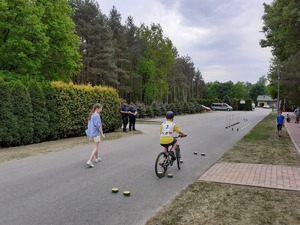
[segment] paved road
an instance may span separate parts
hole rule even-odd
[[[101,143],[101,156],[103,160],[92,169],[85,168],[85,162],[91,151],[91,145],[81,146],[63,151],[0,164],[0,218],[1,224],[10,225],[87,225],[139,225],[143,223],[188,185],[193,182],[211,166],[226,150],[240,139],[271,111],[268,110],[258,109],[251,112],[216,112],[187,116],[179,116],[174,119],[180,126],[182,130],[188,134],[188,138],[181,140],[182,155],[184,162],[180,171],[174,165],[170,171],[175,176],[171,179],[166,177],[159,180],[154,174],[154,161],[161,148],[158,144],[158,125],[137,124],[137,128],[142,130],[144,134]],[[121,194],[125,190],[131,190],[131,197],[125,197]],[[118,187],[121,193],[115,194],[110,193],[113,187]],[[239,125],[226,129],[225,127],[237,121],[241,121]],[[195,150],[200,153],[205,152],[207,156],[194,155]]]

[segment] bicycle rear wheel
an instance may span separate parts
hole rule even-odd
[[[181,161],[180,147],[178,146],[176,146],[175,153],[176,153],[177,163],[178,168],[180,171],[180,159]]]
[[[168,162],[167,154],[164,152],[160,152],[162,153],[159,153],[156,159],[155,164],[155,172],[158,177],[161,178],[164,176],[168,168],[169,163]]]

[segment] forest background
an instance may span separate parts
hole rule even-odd
[[[300,61],[300,3],[296,0],[275,0],[270,4],[264,4],[265,12],[262,16],[264,23],[262,30],[265,34],[265,38],[259,43],[263,47],[271,47],[273,56],[270,63],[270,70],[267,76],[262,75],[255,84],[240,82],[234,83],[230,81],[223,83],[217,81],[205,83],[199,68],[195,68],[192,58],[187,55],[181,57],[169,38],[163,35],[163,28],[157,24],[135,26],[133,17],[128,17],[124,25],[121,21],[121,13],[113,6],[108,16],[104,15],[96,1],[92,0],[57,0],[53,1],[41,0],[0,0],[0,64],[1,76],[7,80],[14,79],[56,80],[80,84],[103,85],[115,88],[121,98],[131,102],[141,102],[149,105],[155,101],[169,103],[178,101],[189,102],[195,99],[213,99],[218,102],[227,99],[250,99],[255,102],[258,95],[269,95],[273,98],[277,98],[277,81],[280,73],[280,98],[286,103],[286,107],[299,105]]]

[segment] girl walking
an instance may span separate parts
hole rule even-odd
[[[98,152],[99,144],[101,140],[101,135],[104,139],[105,137],[105,136],[103,132],[101,119],[100,114],[102,110],[102,105],[98,103],[93,106],[93,107],[89,115],[88,120],[88,128],[86,131],[87,137],[94,141],[94,147],[90,156],[86,164],[89,168],[93,168],[94,166],[92,162],[93,158],[95,157],[94,163],[95,161],[96,163],[101,161],[101,159],[98,154]]]

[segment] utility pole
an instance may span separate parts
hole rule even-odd
[[[280,107],[280,65],[278,62],[278,88],[277,103],[277,113],[279,113]]]

